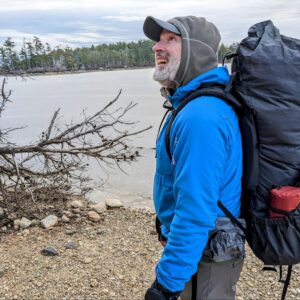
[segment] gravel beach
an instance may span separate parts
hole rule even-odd
[[[154,279],[153,269],[161,254],[162,248],[156,239],[154,224],[154,214],[143,210],[133,210],[121,208],[106,211],[97,222],[84,219],[56,226],[48,230],[38,227],[31,227],[25,230],[1,234],[0,255],[0,299],[18,299],[31,300],[38,299],[91,300],[96,299],[111,300],[116,299],[125,300],[143,300],[144,292]],[[248,254],[240,281],[237,288],[237,300],[248,299],[280,299],[282,284],[277,282],[278,276],[275,272],[262,272],[262,263],[252,255],[251,251],[247,249]],[[291,285],[286,299],[300,299],[300,267],[296,266],[293,273]],[[57,252],[57,256],[40,252],[47,247],[53,247]]]

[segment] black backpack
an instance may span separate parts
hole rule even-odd
[[[257,257],[263,261],[265,265],[280,266],[280,271],[282,275],[282,265],[289,266],[285,281],[281,281],[285,283],[281,299],[285,298],[292,271],[292,265],[300,263],[300,206],[292,214],[279,218],[269,218],[269,194],[274,187],[283,186],[294,186],[299,182],[300,174],[300,41],[280,35],[279,31],[270,20],[253,25],[248,32],[248,37],[242,40],[235,53],[226,57],[233,58],[231,80],[227,86],[213,85],[202,85],[185,98],[177,109],[172,111],[165,138],[168,155],[171,160],[170,143],[170,132],[174,119],[187,103],[201,96],[205,95],[218,97],[234,107],[239,117],[240,126],[243,144],[243,163],[242,216],[246,219],[247,230],[231,214],[219,200],[218,205],[231,220],[246,233],[247,242]]]

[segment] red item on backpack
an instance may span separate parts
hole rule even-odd
[[[286,215],[287,215],[293,211],[299,206],[300,202],[300,189],[299,187],[287,186],[282,186],[284,187],[279,187],[271,190],[270,195],[270,208],[269,212],[271,218],[275,218],[282,217]]]

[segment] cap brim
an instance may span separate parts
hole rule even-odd
[[[162,31],[164,29],[170,32],[174,33],[178,35],[181,35],[180,31],[177,28],[177,27],[172,24],[155,18],[150,16],[148,16],[145,20],[143,27],[144,34],[150,39],[154,41],[159,41],[160,39],[160,35]]]

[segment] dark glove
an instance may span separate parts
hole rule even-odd
[[[160,285],[157,280],[155,280],[151,287],[148,289],[145,295],[145,300],[177,300],[180,295],[180,292],[171,292]]]

